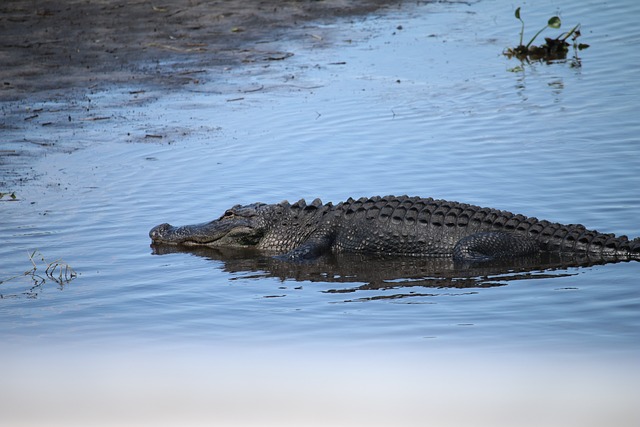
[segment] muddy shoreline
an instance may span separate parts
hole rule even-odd
[[[400,1],[365,0],[282,1],[278,0],[246,1],[242,0],[210,1],[206,0],[153,2],[148,0],[128,1],[99,0],[90,2],[74,0],[64,2],[16,0],[4,2],[0,9],[0,57],[4,65],[0,70],[0,101],[16,101],[45,90],[61,90],[80,87],[97,88],[124,82],[155,83],[167,87],[184,84],[192,80],[182,73],[194,67],[204,66],[208,68],[236,66],[256,60],[260,45],[294,37],[321,37],[314,33],[312,21],[317,23],[341,17],[363,15],[385,7],[397,7]]]
[[[263,0],[247,1],[242,0],[208,1],[203,0],[154,2],[147,0],[46,1],[12,0],[0,5],[0,58],[4,66],[0,68],[0,130],[4,137],[0,146],[0,193],[11,194],[20,186],[39,177],[40,172],[32,166],[32,159],[54,152],[72,152],[83,147],[80,136],[92,131],[122,128],[122,122],[131,120],[126,113],[117,111],[133,103],[140,105],[169,91],[208,90],[223,93],[231,87],[244,84],[242,71],[285,64],[293,54],[284,46],[291,41],[302,42],[313,48],[333,45],[330,25],[338,19],[362,19],[372,13],[402,7],[402,1],[368,0],[348,1],[344,0],[300,1]],[[144,134],[125,133],[127,142],[168,142],[185,129],[152,129]],[[98,99],[110,93],[107,106]]]

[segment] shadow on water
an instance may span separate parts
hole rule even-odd
[[[251,249],[238,249],[152,245],[153,254],[160,255],[175,253],[187,253],[221,263],[221,269],[229,274],[247,273],[242,278],[277,278],[283,280],[318,282],[336,284],[335,288],[323,291],[329,293],[352,293],[365,290],[396,290],[401,292],[371,297],[365,299],[392,299],[430,295],[415,292],[415,287],[430,288],[484,288],[504,286],[516,280],[547,279],[571,276],[578,274],[569,270],[573,268],[600,265],[618,260],[594,260],[584,256],[573,256],[547,253],[513,260],[471,264],[458,263],[449,258],[435,258],[349,254],[329,254],[307,262],[292,262],[269,256]]]

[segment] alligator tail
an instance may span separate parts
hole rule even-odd
[[[543,246],[545,250],[556,252],[593,254],[608,257],[627,257],[640,260],[640,238],[629,240],[627,236],[601,233],[594,230],[589,230],[579,224],[564,225],[531,218],[527,220],[531,225],[523,223],[516,229],[525,228],[529,235],[536,238]]]

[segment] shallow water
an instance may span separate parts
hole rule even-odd
[[[36,287],[29,275],[0,283],[0,334],[4,343],[20,345],[63,342],[103,345],[116,341],[175,347],[188,344],[260,346],[377,347],[417,351],[467,349],[584,353],[606,360],[607,354],[637,355],[640,348],[640,295],[637,262],[568,269],[548,277],[499,281],[501,286],[466,289],[419,287],[332,293],[337,283],[287,279],[225,269],[224,262],[183,253],[155,256],[149,248],[148,229],[159,223],[186,224],[214,219],[233,204],[319,198],[328,201],[380,194],[407,194],[449,199],[498,208],[564,223],[580,223],[598,231],[639,236],[640,141],[638,55],[640,3],[629,1],[615,7],[597,2],[539,2],[522,7],[528,35],[559,10],[566,29],[581,21],[583,42],[592,46],[579,53],[581,66],[571,66],[571,62],[525,64],[523,72],[513,70],[520,62],[502,56],[502,49],[517,42],[519,27],[509,1],[482,1],[473,3],[409,6],[377,16],[327,24],[324,35],[278,43],[277,50],[295,53],[284,61],[261,62],[236,69],[206,70],[201,79],[178,92],[136,87],[86,91],[74,102],[25,102],[3,106],[5,118],[41,108],[39,118],[2,131],[10,144],[54,142],[54,151],[25,165],[28,179],[11,187],[20,201],[1,201],[0,279],[18,275],[32,266],[28,255],[37,249],[49,262],[61,257],[77,271],[79,277],[61,286],[50,279]],[[384,298],[413,291],[411,298]]]

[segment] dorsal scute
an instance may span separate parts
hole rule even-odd
[[[629,251],[635,256],[640,257],[640,238],[635,238],[635,239],[625,242],[625,246],[627,246]]]
[[[318,208],[319,208],[324,205],[323,204],[320,198],[315,198],[317,199],[314,199],[309,207]]]
[[[521,231],[528,232],[531,227],[539,221],[536,217],[526,217],[516,226],[516,230]]]
[[[504,224],[504,228],[508,230],[514,230],[527,218],[523,215],[519,214],[514,215],[512,214],[507,220]]]
[[[401,206],[406,207],[404,208],[408,209],[414,205],[419,199],[420,198],[404,196],[400,198],[399,197]]]
[[[394,209],[399,205],[400,205],[401,202],[402,201],[397,198],[395,198],[387,200],[387,205]]]
[[[577,230],[583,232],[587,231],[587,229],[584,225],[580,224],[567,224],[566,227],[572,230]]]
[[[341,209],[346,218],[350,218],[353,216],[358,205],[358,202],[354,199],[350,197],[345,202],[340,204]]]
[[[307,206],[306,202],[304,198],[303,198],[291,205],[292,210],[293,209],[303,209]]]
[[[301,199],[296,202],[288,207],[290,212],[294,217],[298,217],[302,215],[308,216],[309,215],[316,215],[317,212],[321,212],[323,215],[332,210],[333,208],[332,203],[323,204],[321,198],[316,198],[309,204],[307,204],[305,199]]]
[[[495,218],[493,219],[493,223],[492,225],[497,228],[505,228],[508,222],[512,217],[514,215],[507,212],[501,212],[499,211],[495,213]]]
[[[306,204],[306,203],[303,198],[301,201],[297,202],[298,206],[298,209],[306,213],[311,213],[315,212],[324,207],[322,203],[321,199],[317,198],[310,203],[312,204]]]
[[[395,223],[404,222],[410,224],[419,223],[424,225],[431,223],[435,225],[466,226],[472,217],[479,208],[471,205],[430,198],[410,197],[405,195],[399,196],[388,195],[383,197],[377,196],[369,198],[349,199],[339,206],[348,218],[359,212],[364,212],[365,218],[370,219],[379,218],[384,221],[389,218]]]
[[[458,225],[458,218],[461,213],[462,213],[463,209],[458,206],[452,206],[446,214],[444,220],[445,225],[449,227],[452,227]]]

